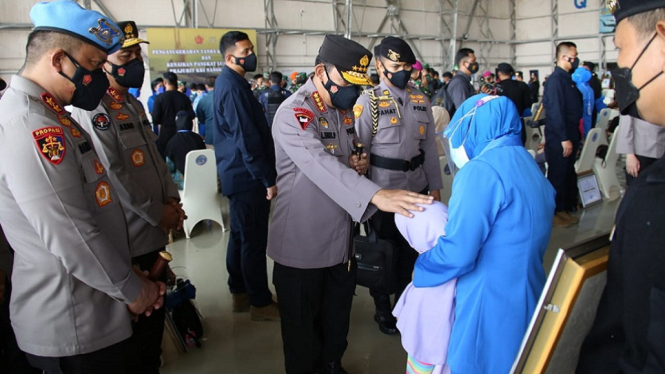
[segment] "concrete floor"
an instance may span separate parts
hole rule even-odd
[[[197,289],[196,303],[203,317],[205,339],[201,348],[193,348],[187,353],[179,353],[170,339],[165,337],[163,374],[217,373],[240,374],[261,374],[284,373],[283,357],[279,323],[269,322],[251,322],[248,313],[238,314],[231,313],[231,298],[226,282],[228,275],[225,265],[225,252],[229,235],[216,224],[201,223],[195,228],[191,239],[179,238],[168,248],[174,256],[173,269],[178,276],[189,278]],[[373,302],[366,288],[358,287],[353,305],[348,348],[342,364],[351,374],[404,374],[406,355],[401,346],[399,335],[390,336],[380,333],[373,319]],[[580,224],[566,229],[555,228],[544,260],[545,268],[549,269],[558,249],[607,232],[611,229],[619,200],[591,207],[577,213],[580,218]],[[228,201],[223,197],[222,204],[228,221]],[[272,261],[268,260],[269,279],[272,279]]]

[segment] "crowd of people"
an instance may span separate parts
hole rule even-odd
[[[578,151],[604,103],[594,63],[580,63],[574,42],[558,43],[554,71],[544,83],[542,104],[547,112],[544,151],[548,166],[547,178],[526,149],[523,119],[540,99],[538,74],[531,74],[528,85],[508,62],[482,73],[474,51],[465,47],[457,52],[454,71],[441,74],[418,59],[405,39],[386,36],[371,52],[355,41],[326,34],[310,73],[295,72],[287,78],[277,71],[245,79],[259,65],[248,34],[231,30],[221,37],[220,50],[225,66],[219,75],[189,85],[170,72],[151,82],[152,95],[146,103],[153,122],[134,95],[146,75],[136,23],[115,22],[70,0],[38,3],[29,12],[35,27],[27,40],[25,67],[11,81],[0,102],[0,157],[0,223],[7,241],[0,242],[0,294],[1,368],[10,373],[159,373],[167,275],[151,273],[173,230],[179,230],[187,216],[178,200],[188,151],[213,147],[222,191],[230,203],[230,230],[226,259],[233,313],[249,313],[251,320],[280,322],[286,373],[341,374],[358,271],[352,243],[360,222],[394,245],[395,272],[392,288],[370,287],[379,332],[400,335],[407,355],[406,373],[509,373],[545,283],[543,258],[553,227],[577,224],[578,194],[574,164]],[[665,0],[619,0],[614,7],[620,70],[613,74],[622,123],[614,136],[622,136],[630,187],[619,209],[609,259],[607,284],[593,326],[580,353],[579,373],[665,372],[662,340],[665,306],[662,246],[665,167],[661,159],[665,147],[660,92],[665,54]],[[441,202],[440,148],[456,171],[449,206]],[[276,295],[268,287],[267,256],[274,260],[273,279]],[[452,119],[439,132],[442,110]]]

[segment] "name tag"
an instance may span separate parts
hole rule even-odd
[[[92,150],[92,148],[90,144],[86,141],[81,143],[78,145],[79,151],[82,153],[80,154],[84,154]]]
[[[334,132],[321,132],[321,138],[324,139],[336,139],[336,133]]]
[[[122,123],[118,126],[120,129],[120,131],[124,131],[132,129],[134,129],[134,124],[132,123]]]
[[[427,110],[425,106],[413,106],[413,110],[418,111],[426,112]]]
[[[396,110],[395,108],[391,108],[391,109],[380,110],[379,113],[381,115],[387,115],[396,114]]]

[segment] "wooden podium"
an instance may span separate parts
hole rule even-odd
[[[535,373],[562,374],[574,373],[582,344],[594,321],[598,304],[606,283],[606,273],[610,241],[609,234],[605,234],[568,249],[560,249],[555,260],[533,317],[510,373],[537,374]]]

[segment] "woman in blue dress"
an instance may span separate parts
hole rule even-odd
[[[521,121],[514,104],[506,97],[476,95],[465,101],[457,111],[444,135],[450,142],[452,159],[460,169],[454,180],[445,237],[440,237],[435,248],[420,255],[416,264],[413,283],[417,287],[434,287],[458,277],[455,316],[448,352],[448,364],[453,373],[467,374],[482,373],[500,374],[509,372],[529,323],[545,282],[543,256],[550,237],[555,206],[555,191],[521,143]]]

